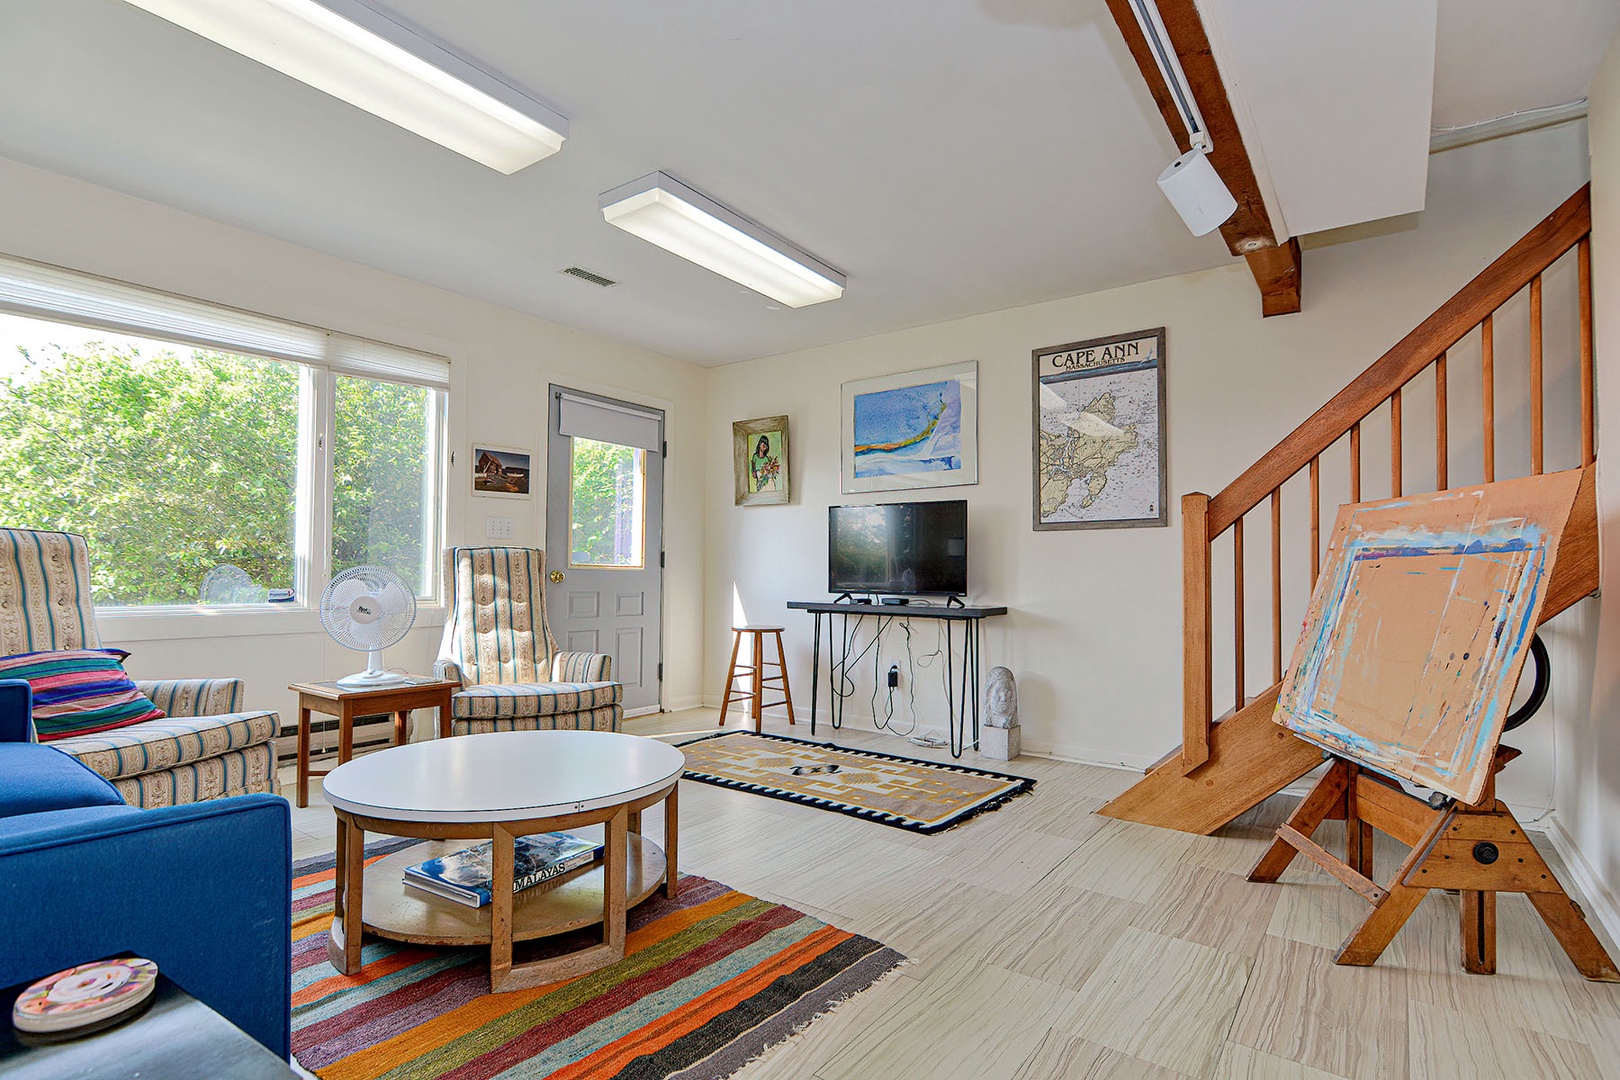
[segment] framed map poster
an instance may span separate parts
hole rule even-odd
[[[1165,405],[1165,328],[1159,328],[1038,349],[1033,352],[1034,524],[1035,530],[1166,526],[1167,472]]]
[[[969,485],[978,483],[977,436],[977,360],[843,383],[842,425],[841,492],[848,493]]]

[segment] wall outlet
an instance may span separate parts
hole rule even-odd
[[[514,535],[514,524],[512,518],[500,517],[486,517],[486,539],[511,539]]]

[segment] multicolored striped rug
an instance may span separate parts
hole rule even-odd
[[[293,1047],[298,1062],[325,1080],[530,1080],[537,1077],[558,1080],[721,1080],[841,1001],[867,988],[905,959],[900,954],[872,940],[837,929],[786,906],[757,899],[701,877],[685,876],[676,900],[657,894],[629,912],[626,959],[595,974],[536,989],[503,994],[489,993],[487,950],[413,947],[372,939],[363,948],[361,974],[342,977],[327,962],[326,941],[331,918],[333,858],[329,855],[295,863],[293,887]],[[535,944],[523,959],[577,949],[586,938],[567,936]],[[392,840],[366,846],[370,862],[416,841]]]

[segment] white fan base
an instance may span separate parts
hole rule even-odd
[[[386,671],[369,669],[336,680],[336,685],[343,689],[370,689],[383,688],[408,684],[412,681],[408,676]]]
[[[365,671],[349,675],[335,681],[340,689],[377,689],[409,684],[412,680],[407,676],[382,669],[382,652],[379,648],[368,651],[368,666]]]

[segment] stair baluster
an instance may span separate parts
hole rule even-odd
[[[1184,663],[1182,747],[1161,760],[1146,779],[1103,809],[1105,814],[1202,832],[1213,830],[1308,771],[1320,758],[1269,718],[1284,669],[1281,489],[1294,478],[1306,479],[1309,489],[1309,567],[1312,586],[1320,572],[1322,548],[1322,457],[1348,439],[1350,501],[1362,501],[1362,423],[1387,401],[1390,407],[1390,490],[1397,496],[1404,492],[1403,389],[1431,365],[1435,380],[1435,490],[1447,488],[1451,478],[1449,435],[1449,352],[1478,328],[1481,372],[1481,457],[1485,482],[1497,480],[1495,317],[1520,291],[1529,290],[1530,354],[1529,360],[1530,472],[1540,474],[1546,467],[1544,399],[1543,272],[1573,249],[1578,263],[1580,442],[1582,467],[1595,459],[1589,189],[1582,188],[1220,493],[1183,495]],[[1270,499],[1272,685],[1252,702],[1247,702],[1246,595],[1244,516]],[[1233,535],[1233,711],[1216,721],[1212,702],[1213,659],[1211,545],[1230,529]]]

